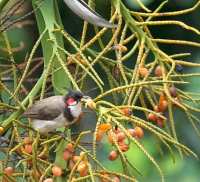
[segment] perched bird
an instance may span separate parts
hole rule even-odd
[[[84,20],[92,24],[103,27],[112,28],[116,27],[118,25],[113,24],[106,20],[100,15],[93,10],[82,0],[64,0],[64,1],[69,8],[77,15]]]
[[[23,115],[31,119],[32,119],[32,127],[36,130],[37,130],[42,134],[46,134],[49,132],[55,131],[57,128],[62,127],[66,127],[76,122],[79,118],[82,112],[81,101],[83,99],[91,98],[88,96],[84,96],[82,92],[76,91],[69,91],[67,95],[65,96],[52,96],[41,100],[37,102],[27,109]]]

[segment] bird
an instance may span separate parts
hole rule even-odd
[[[23,113],[24,116],[31,119],[32,122],[31,122],[33,129],[37,131],[41,134],[45,135],[51,132],[54,132],[57,128],[64,127],[68,127],[78,121],[82,113],[82,107],[81,103],[82,99],[86,100],[90,97],[83,94],[83,92],[70,90],[65,96],[62,95],[52,96],[45,98],[36,102]]]
[[[83,0],[64,0],[65,4],[77,15],[84,20],[90,23],[101,27],[111,28],[115,28],[118,26],[114,24],[113,24],[106,20],[100,15],[89,7]]]

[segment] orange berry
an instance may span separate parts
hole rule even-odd
[[[30,137],[25,137],[23,141],[25,145],[26,144],[31,144],[32,143],[32,139],[31,141]]]
[[[86,162],[80,162],[80,163],[77,167],[77,171],[79,172],[80,176],[86,176],[88,172],[88,167]]]
[[[32,152],[32,144],[26,144],[24,147],[24,151],[29,154],[33,153]]]
[[[76,162],[80,160],[80,156],[73,156],[72,158],[73,162]]]
[[[112,128],[112,127],[110,123],[102,123],[104,124],[100,124],[98,128],[98,130],[101,130],[102,132],[106,132]]]
[[[154,73],[157,77],[161,77],[163,74],[163,68],[159,65],[155,68]]]
[[[159,105],[155,105],[153,109],[154,109],[155,112],[160,112],[158,106]]]
[[[103,137],[104,132],[103,132],[100,130],[98,130],[96,134],[96,141],[101,141]]]
[[[162,100],[164,101],[160,102],[158,108],[159,106],[159,111],[162,112],[166,111],[168,107],[168,102],[166,100]]]
[[[109,132],[108,135],[108,140],[112,145],[114,142],[114,138],[116,138],[116,135],[117,134]],[[118,139],[116,139],[116,140],[117,140]]]
[[[67,150],[66,149],[63,153],[63,158],[64,160],[68,160],[72,157],[72,153]]]
[[[116,151],[111,151],[108,157],[108,159],[112,161],[117,159],[118,157],[118,152]]]
[[[148,75],[149,73],[148,69],[144,67],[140,67],[139,69],[139,73],[141,77],[144,77]]]
[[[66,151],[67,150],[72,153],[74,152],[74,147],[72,143],[68,143],[66,147]]]
[[[83,171],[79,173],[81,177],[87,176],[88,174],[88,169],[84,170]]]
[[[11,176],[13,174],[14,170],[12,167],[6,167],[4,170],[4,172],[6,175]]]
[[[132,115],[132,110],[129,108],[125,108],[121,109],[122,113],[126,116],[128,116]]]
[[[148,120],[156,122],[157,118],[158,117],[154,114],[153,113],[149,113],[148,116]]]
[[[53,182],[53,179],[52,178],[48,178],[43,181],[44,182]]]
[[[128,145],[124,143],[120,143],[119,145],[119,149],[120,148],[122,152],[125,152],[129,150],[129,145]]]
[[[140,139],[141,138],[144,136],[144,133],[142,128],[137,126],[137,127],[134,128],[135,132],[135,136]]]
[[[4,131],[4,128],[2,127],[0,127],[0,133],[1,135]]]
[[[57,166],[53,166],[52,168],[52,172],[53,176],[61,176],[62,174],[62,169],[61,168]]]
[[[116,134],[117,140],[119,142],[123,141],[126,137],[126,135],[122,132],[118,132],[120,133]]]

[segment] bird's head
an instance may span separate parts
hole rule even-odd
[[[82,92],[78,91],[76,91],[70,90],[66,96],[65,97],[65,115],[69,120],[73,120],[75,118],[79,117],[82,112],[81,104],[81,100],[82,101],[86,100],[90,98],[89,96],[85,96]]]

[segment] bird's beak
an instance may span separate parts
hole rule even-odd
[[[89,96],[84,95],[81,99],[81,102],[86,102],[92,98]]]
[[[103,18],[93,10],[82,0],[64,0],[65,4],[77,15],[84,20],[92,24],[103,27],[112,28],[116,28],[117,25],[111,23]]]

